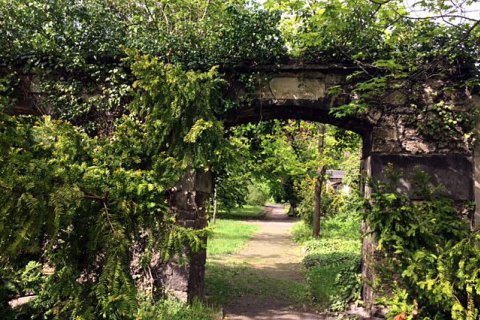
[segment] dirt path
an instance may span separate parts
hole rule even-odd
[[[257,286],[252,285],[253,291],[236,298],[231,304],[225,307],[225,319],[234,320],[313,320],[326,318],[313,312],[309,312],[306,307],[300,305],[289,296],[290,288],[300,285],[304,282],[305,272],[302,262],[302,257],[299,247],[291,240],[290,230],[295,222],[287,217],[283,205],[271,205],[266,207],[266,216],[264,220],[258,221],[249,221],[248,223],[258,225],[260,229],[241,252],[221,258],[214,261],[223,265],[242,265],[249,269],[245,276],[258,282]],[[265,289],[264,281],[267,281],[267,291],[270,282],[270,290],[275,292],[254,292]],[[283,286],[277,287],[275,283],[283,283]],[[283,290],[287,293],[279,292]]]

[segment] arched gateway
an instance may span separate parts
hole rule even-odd
[[[261,67],[242,71],[253,79],[255,88],[248,93],[244,85],[234,80],[230,81],[229,95],[248,102],[227,114],[224,121],[230,126],[250,122],[274,119],[301,119],[330,124],[359,133],[363,137],[362,176],[382,181],[384,169],[390,164],[404,172],[404,177],[398,187],[402,190],[411,191],[413,185],[409,180],[414,168],[418,168],[430,174],[433,184],[443,185],[447,196],[461,204],[476,199],[479,203],[479,175],[480,163],[464,137],[452,134],[447,130],[428,131],[430,120],[438,115],[438,98],[448,102],[449,111],[456,115],[471,114],[480,107],[480,98],[462,89],[448,91],[443,79],[432,79],[411,87],[391,85],[370,99],[368,111],[337,117],[332,114],[332,109],[349,103],[357,98],[353,89],[356,84],[348,79],[358,68],[333,65],[329,66],[296,64],[273,67]],[[180,224],[194,228],[202,228],[208,224],[204,204],[212,190],[212,177],[208,174],[187,174],[184,179],[171,193],[170,204]],[[195,297],[203,295],[203,289],[206,253],[191,253],[188,265],[180,265],[173,261],[160,269],[159,274],[168,290],[181,299],[190,301]],[[370,237],[364,237],[363,244],[362,274],[366,280],[373,278],[371,264],[374,259],[375,245]],[[363,295],[365,301],[372,302],[374,293],[365,280]],[[470,218],[473,229],[480,220],[478,212]],[[365,197],[369,196],[368,186],[363,185]]]
[[[359,68],[336,65],[317,65],[297,63],[292,63],[280,66],[264,66],[225,73],[230,85],[227,94],[240,102],[239,107],[225,115],[226,126],[272,119],[302,119],[334,125],[358,133],[364,139],[361,166],[363,181],[369,178],[382,181],[384,169],[390,165],[403,171],[404,175],[398,188],[405,191],[411,191],[413,187],[409,178],[416,167],[431,175],[433,184],[444,186],[445,194],[460,204],[475,200],[477,209],[469,219],[474,229],[480,222],[480,147],[471,147],[471,141],[464,136],[462,119],[471,119],[480,109],[480,97],[463,88],[456,88],[454,82],[440,77],[399,81],[394,79],[382,86],[367,98],[368,110],[337,117],[330,111],[359,99],[355,90],[355,79]],[[206,251],[194,252],[186,249],[189,262],[180,264],[174,259],[165,264],[158,261],[151,268],[151,279],[145,283],[146,287],[161,283],[166,289],[181,300],[190,301],[194,298],[203,296],[206,255]],[[207,225],[205,205],[213,189],[212,177],[209,173],[199,174],[187,173],[184,178],[169,194],[171,212],[176,215],[178,223],[186,227],[200,229]],[[363,297],[366,302],[373,302],[373,290],[367,285],[374,277],[371,266],[375,258],[375,242],[368,236],[363,239],[362,273],[365,280],[364,284]],[[27,88],[20,96],[15,111],[21,113],[35,112],[27,96],[36,94]],[[236,80],[244,77],[252,79],[248,86]],[[363,184],[364,196],[369,197],[368,186]],[[136,268],[132,267],[132,273],[136,273]]]

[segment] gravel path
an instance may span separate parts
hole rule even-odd
[[[295,222],[287,217],[283,205],[270,205],[266,207],[266,216],[264,220],[258,221],[249,221],[248,223],[258,225],[260,229],[241,251],[236,254],[228,256],[217,262],[224,264],[241,264],[245,265],[258,274],[259,279],[266,277],[281,281],[303,282],[305,278],[305,270],[302,263],[302,255],[299,248],[293,241],[289,232]],[[225,319],[234,320],[309,320],[326,319],[325,317],[307,310],[286,299],[279,298],[277,291],[274,298],[266,294],[258,294],[254,293],[236,298],[231,304],[225,307]]]

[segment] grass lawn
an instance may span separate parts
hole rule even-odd
[[[242,207],[233,208],[229,211],[225,209],[220,207],[218,214],[218,217],[222,219],[257,219],[261,218],[264,214],[264,207],[256,205],[246,205]]]
[[[292,231],[295,239],[304,249],[306,253],[304,263],[308,271],[307,280],[311,297],[321,308],[328,308],[337,311],[342,310],[348,302],[359,298],[360,290],[360,272],[361,248],[360,219],[354,214],[344,214],[325,219],[321,225],[321,234],[319,239],[313,239],[311,235],[312,229],[300,221]]]
[[[236,252],[242,248],[258,229],[258,226],[253,225],[237,220],[229,220],[217,219],[216,223],[209,226],[213,229],[213,233],[209,238],[207,244],[207,253],[210,255],[215,255],[230,254]]]
[[[252,296],[256,298],[286,299],[297,305],[303,305],[308,299],[308,290],[304,281],[292,280],[288,280],[272,278],[271,273],[240,264],[235,264],[227,265],[210,262],[207,265],[205,288],[208,303],[217,306],[225,306],[236,298],[244,296]]]

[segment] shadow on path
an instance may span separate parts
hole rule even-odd
[[[306,296],[305,271],[302,261],[302,255],[299,248],[292,240],[290,230],[296,220],[287,216],[283,205],[270,204],[265,207],[265,215],[263,220],[252,220],[245,222],[259,226],[259,230],[241,251],[232,255],[214,256],[208,258],[209,267],[207,273],[207,292],[211,292],[208,287],[209,283],[213,286],[212,290],[222,291],[213,294],[221,295],[225,302],[225,319],[240,320],[311,320],[324,319],[326,318],[312,311],[303,303],[308,300]]]

